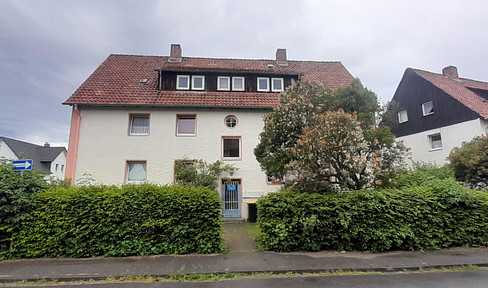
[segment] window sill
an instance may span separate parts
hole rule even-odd
[[[196,137],[196,134],[176,134],[177,137]]]
[[[443,147],[438,147],[440,148],[433,148],[429,149],[429,152],[440,151],[438,150],[443,150]]]
[[[240,157],[222,157],[222,161],[240,161],[243,159]]]
[[[424,114],[423,115],[423,116],[427,116],[435,114],[434,113],[433,111],[432,113]]]
[[[129,136],[149,136],[150,134],[149,133],[145,134],[141,133],[140,134],[136,133],[133,133],[128,135]]]

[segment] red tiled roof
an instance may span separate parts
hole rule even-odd
[[[416,74],[425,79],[437,87],[445,92],[465,106],[486,119],[488,119],[488,100],[469,89],[470,88],[484,90],[488,91],[488,83],[464,78],[455,78],[443,75],[416,69],[412,69]]]
[[[214,58],[203,58],[183,57],[181,62],[168,62],[168,56],[110,55],[95,71],[63,104],[71,105],[75,104],[96,105],[130,105],[153,106],[198,106],[221,107],[260,107],[269,108],[278,105],[278,93],[239,92],[179,91],[158,91],[158,75],[157,70],[192,71],[217,71],[284,74],[300,75],[302,80],[320,82],[329,87],[336,88],[348,86],[354,78],[340,62],[296,61],[288,61],[288,66],[280,66],[273,60],[218,59]],[[139,83],[140,79],[149,79],[147,84]],[[269,68],[267,64],[273,64],[275,68]]]

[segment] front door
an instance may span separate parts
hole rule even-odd
[[[241,181],[237,179],[238,180],[234,179],[230,180],[222,180],[222,196],[223,206],[222,213],[224,217],[233,218],[231,217],[237,218],[241,218]]]

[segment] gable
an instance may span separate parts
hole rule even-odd
[[[405,72],[399,85],[394,95],[393,100],[398,103],[399,107],[398,112],[406,109],[408,117],[408,121],[391,126],[393,134],[399,137],[455,124],[479,118],[479,115],[464,105],[455,98],[429,81],[417,74],[414,70],[409,68]],[[421,104],[432,101],[434,109],[434,113],[424,116]]]

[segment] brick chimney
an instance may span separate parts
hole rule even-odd
[[[444,68],[443,67],[442,74],[444,75],[453,78],[459,78],[458,72],[456,67],[454,66],[448,66]]]
[[[279,48],[276,52],[276,61],[279,66],[288,66],[287,58],[286,53],[286,49],[284,49]]]
[[[170,58],[169,56],[168,61],[169,62],[181,62],[182,58],[182,52],[180,44],[171,44]]]

